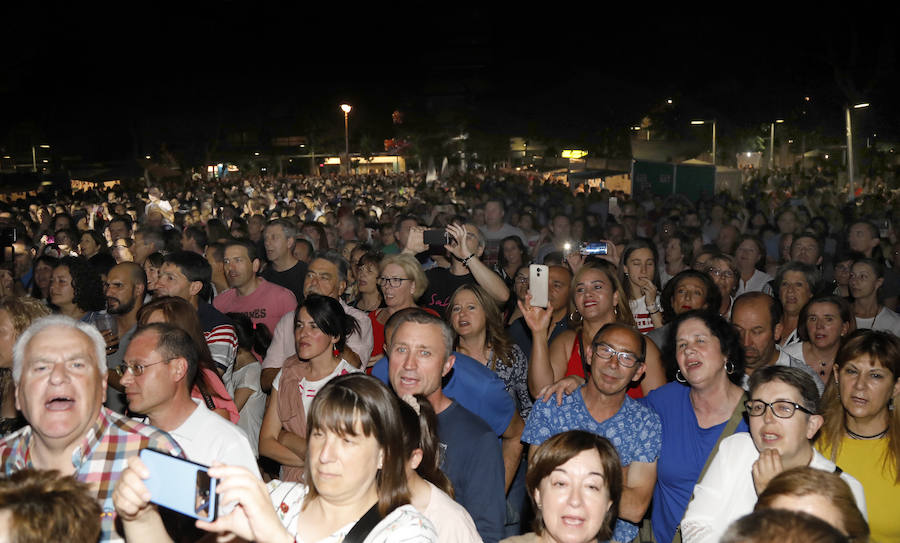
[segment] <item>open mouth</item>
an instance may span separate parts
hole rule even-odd
[[[584,517],[570,516],[563,516],[561,519],[564,525],[571,527],[579,527],[583,525],[585,521]]]
[[[45,404],[45,408],[50,411],[64,411],[69,409],[74,406],[74,401],[71,397],[63,396],[57,396],[49,399]]]

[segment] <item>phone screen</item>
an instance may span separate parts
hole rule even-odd
[[[150,477],[144,481],[151,495],[150,502],[193,518],[209,521],[216,520],[218,509],[216,489],[217,480],[208,475],[208,467],[188,460],[176,457],[150,449],[143,449],[139,456],[150,472]]]

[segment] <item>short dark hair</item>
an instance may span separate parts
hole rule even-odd
[[[754,371],[749,380],[748,391],[751,399],[755,390],[762,385],[777,380],[796,389],[800,392],[802,406],[814,414],[818,414],[820,410],[819,393],[815,381],[809,374],[798,368],[783,366],[773,365],[763,367]]]
[[[673,320],[676,316],[676,312],[672,304],[677,289],[681,282],[687,279],[694,278],[702,282],[706,291],[705,298],[705,304],[708,309],[713,310],[718,310],[722,303],[722,297],[718,287],[709,275],[706,273],[688,268],[680,272],[670,279],[664,288],[659,302],[662,304],[663,316],[667,321]]]
[[[133,221],[130,215],[124,214],[126,215],[118,215],[112,218],[108,223],[107,227],[111,226],[113,223],[120,222],[124,224],[127,230],[132,230],[133,226]]]
[[[798,317],[797,334],[800,339],[805,342],[810,340],[806,324],[808,318],[811,305],[818,303],[829,303],[836,306],[842,323],[855,323],[855,317],[848,301],[844,297],[831,294],[827,295],[815,296],[806,303],[801,310]]]
[[[717,313],[718,308],[710,308],[705,310],[700,309],[688,311],[680,315],[671,323],[667,327],[667,335],[662,354],[668,380],[675,380],[676,371],[678,368],[676,360],[677,344],[676,340],[679,327],[683,322],[693,319],[700,320],[719,341],[721,351],[727,361],[733,365],[733,372],[728,375],[728,379],[736,385],[741,386],[745,370],[745,357],[739,336],[732,325]]]
[[[342,350],[346,344],[347,337],[360,329],[356,320],[351,316],[347,315],[337,299],[327,296],[316,294],[309,294],[298,307],[295,315],[295,319],[299,318],[300,310],[305,308],[321,332],[333,337],[339,337],[335,345],[337,349]]]
[[[254,243],[246,239],[240,238],[231,239],[226,242],[224,247],[226,252],[229,247],[238,246],[245,248],[246,251],[251,262],[259,259],[257,247]]]
[[[313,259],[322,259],[328,261],[336,267],[338,271],[339,280],[346,282],[348,281],[349,268],[349,264],[345,258],[338,252],[333,250],[327,250],[323,251],[320,251],[315,254]]]
[[[534,503],[535,491],[539,489],[540,483],[557,468],[585,451],[595,450],[600,457],[603,468],[603,479],[606,484],[611,504],[603,519],[600,530],[596,535],[598,541],[607,540],[611,538],[618,514],[623,485],[622,465],[616,449],[608,439],[597,434],[580,430],[571,430],[557,434],[543,442],[529,461],[526,477],[526,486],[530,497]],[[540,509],[535,502],[534,531],[539,535],[543,534],[545,528]]]
[[[170,360],[176,358],[184,358],[188,363],[185,381],[188,391],[192,387],[197,375],[199,362],[199,354],[193,339],[189,333],[183,329],[167,322],[142,324],[134,334],[133,339],[140,335],[147,333],[157,333],[157,345],[156,350],[164,360]]]
[[[164,257],[164,263],[170,263],[176,266],[187,279],[191,282],[198,281],[203,282],[205,286],[211,279],[212,272],[211,267],[206,259],[202,256],[192,251],[182,251],[184,250],[170,253]]]
[[[74,292],[73,303],[83,311],[102,311],[105,306],[105,298],[100,274],[83,257],[65,256],[58,261],[57,268],[63,266],[67,267],[72,279],[72,287]]]
[[[598,341],[600,337],[608,331],[615,329],[625,330],[633,334],[638,338],[640,346],[640,352],[638,353],[638,360],[640,363],[644,363],[646,358],[646,349],[647,345],[645,336],[638,331],[634,327],[615,321],[603,325],[595,334],[591,341],[592,345]]]
[[[774,282],[775,293],[780,299],[780,292],[781,284],[787,272],[799,272],[803,273],[812,297],[820,290],[821,275],[815,267],[805,263],[797,261],[789,261],[778,268]]]
[[[155,251],[163,251],[166,249],[164,232],[161,228],[144,225],[139,228],[135,233],[141,235],[145,244],[152,244]]]
[[[199,225],[190,225],[184,231],[184,235],[195,242],[199,247],[204,248],[208,245],[208,238],[206,229]]]

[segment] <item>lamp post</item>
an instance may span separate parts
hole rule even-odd
[[[692,120],[690,124],[695,125],[712,124],[712,160],[714,167],[716,164],[716,120],[715,119],[711,120]]]
[[[770,124],[770,149],[769,168],[770,170],[774,169],[774,142],[775,124],[779,124],[784,123],[784,119],[777,119]]]
[[[345,154],[347,162],[346,170],[348,174],[350,170],[349,145],[349,137],[348,120],[349,114],[352,109],[350,105],[345,103],[340,105],[340,109],[344,112],[345,138]]]
[[[847,143],[847,158],[848,174],[849,188],[848,201],[855,201],[854,181],[854,167],[853,156],[852,133],[851,106],[845,106],[846,131]],[[853,109],[860,109],[868,107],[870,103],[860,103],[852,106]]]

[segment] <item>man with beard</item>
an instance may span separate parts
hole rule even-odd
[[[110,331],[102,332],[107,342],[106,357],[107,368],[113,369],[122,363],[125,351],[136,329],[137,321],[137,313],[143,305],[146,289],[146,274],[142,267],[132,262],[123,262],[113,267],[108,274],[104,289],[108,313],[116,317],[118,338]],[[107,373],[108,383],[105,405],[110,409],[124,414],[126,405],[118,374],[114,370]]]

